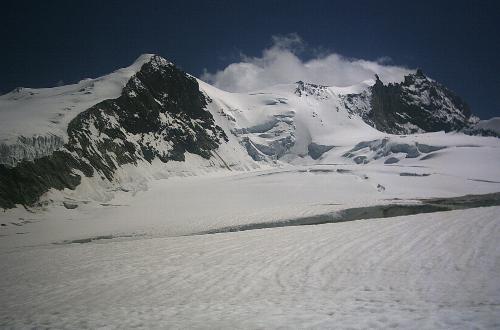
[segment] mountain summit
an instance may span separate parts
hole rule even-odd
[[[450,131],[457,131],[469,127],[475,123],[475,117],[471,117],[471,112],[468,105],[457,95],[442,85],[425,76],[420,68],[415,73],[406,76],[403,82],[384,85],[377,75],[376,81],[371,90],[372,99],[371,104],[372,108],[369,114],[369,122],[378,129],[389,133],[400,134],[406,134],[419,132]]]

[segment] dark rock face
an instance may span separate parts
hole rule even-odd
[[[207,100],[201,92],[195,79],[189,76],[161,57],[155,55],[150,61],[144,64],[139,72],[130,79],[119,98],[102,102],[79,114],[68,126],[69,140],[62,149],[44,157],[19,163],[16,167],[10,168],[0,164],[0,207],[6,208],[13,207],[17,204],[30,205],[36,202],[41,195],[52,188],[61,190],[65,188],[74,189],[81,181],[80,173],[88,177],[99,175],[102,179],[112,180],[114,173],[121,164],[136,164],[140,160],[151,161],[156,158],[164,162],[171,160],[183,161],[185,152],[196,154],[208,159],[212,156],[212,151],[228,138],[221,128],[216,125],[212,116],[206,109]]]
[[[414,74],[407,75],[402,83],[384,85],[377,76],[376,82],[372,89],[371,110],[366,118],[371,125],[382,131],[395,134],[406,134],[418,132],[451,131],[464,129],[469,126],[471,113],[469,107],[462,99],[442,85],[426,77],[420,69]]]

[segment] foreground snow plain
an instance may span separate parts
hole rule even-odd
[[[86,244],[54,245],[1,251],[0,259],[2,266],[0,325],[6,328],[220,328],[378,328],[451,329],[498,328],[500,324],[500,284],[497,277],[500,271],[498,242],[500,238],[500,206],[402,217],[309,226],[289,227],[207,235],[93,242]]]

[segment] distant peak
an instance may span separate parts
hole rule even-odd
[[[134,62],[133,64],[143,64],[149,62],[154,56],[158,56],[154,54],[141,54]]]
[[[174,64],[161,56],[156,54],[141,54],[136,60],[132,65],[132,66],[137,67],[135,66],[139,67],[146,63],[151,63],[155,66],[163,66],[172,65]]]
[[[422,69],[418,68],[415,73],[415,76],[423,78],[427,77],[424,75],[426,74],[424,74]]]
[[[294,93],[299,96],[314,96],[324,98],[328,98],[323,94],[325,94],[327,86],[319,85],[317,84],[307,83],[300,80],[296,82],[297,86]]]
[[[315,88],[324,88],[328,87],[328,86],[317,84],[305,82],[301,80],[300,80],[296,82],[297,85],[302,87],[307,86]]]
[[[153,54],[142,54],[129,66],[125,68],[117,70],[117,72],[125,70],[126,71],[130,71],[135,73],[141,70],[142,66],[147,63],[150,63],[155,69],[166,66],[172,65],[174,64],[159,55]]]
[[[373,86],[375,87],[382,86],[384,85],[380,78],[378,74],[375,74],[375,82]]]
[[[25,88],[23,87],[17,87],[13,89],[10,93],[19,93],[23,92],[24,89],[25,91]]]

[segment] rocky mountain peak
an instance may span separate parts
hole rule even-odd
[[[414,73],[407,75],[402,83],[393,83],[386,85],[376,76],[376,82],[372,88],[372,109],[369,116],[377,129],[390,133],[399,134],[405,134],[419,132],[448,131],[460,130],[469,125],[469,118],[471,114],[469,106],[457,95],[442,85],[425,76],[423,70],[419,69]]]
[[[296,81],[297,86],[294,93],[299,96],[314,96],[321,99],[322,98],[328,98],[327,91],[327,86],[320,85],[301,81]]]

